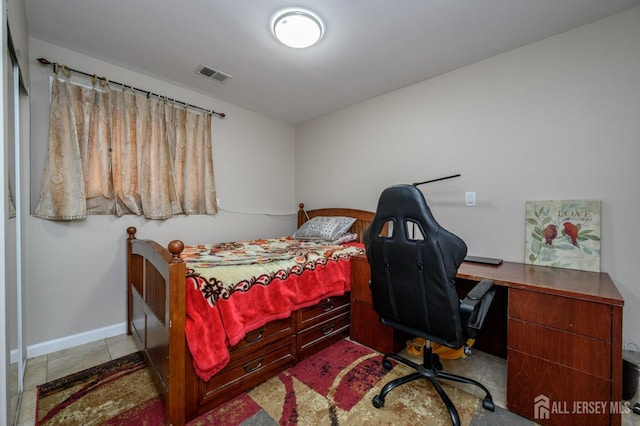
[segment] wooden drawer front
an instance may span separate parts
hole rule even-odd
[[[580,335],[566,332],[551,328],[533,324],[514,319],[510,319],[508,323],[508,348],[550,361],[607,379],[611,376],[611,347],[610,343],[600,340],[593,339]]]
[[[611,327],[612,315],[610,306],[598,303],[539,293],[511,288],[509,292],[509,299],[508,303],[509,317],[551,327],[608,341],[611,341]]]
[[[294,330],[291,316],[286,319],[271,321],[258,329],[248,333],[239,343],[230,349],[231,360],[240,357],[247,353],[257,351],[262,347],[280,339],[294,335]]]
[[[349,295],[348,293],[342,296],[336,296],[325,299],[316,305],[301,310],[297,312],[298,324],[297,330],[299,331],[313,326],[328,319],[341,315],[349,311]]]
[[[612,423],[609,402],[611,398],[611,386],[609,381],[550,362],[512,350],[508,350],[507,397],[507,408],[511,411],[534,420],[543,425],[607,425]],[[549,398],[549,419],[535,419],[534,400],[541,396]],[[580,414],[576,411],[574,403],[578,404],[578,408],[584,409],[583,402],[606,402],[606,411],[599,413]]]
[[[224,369],[215,375],[207,382],[200,381],[200,405],[204,404],[213,399],[219,398],[223,400],[230,399],[230,395],[236,395],[275,375],[274,370],[282,370],[295,362],[295,337],[291,336],[266,347],[262,351],[254,352],[230,361]]]
[[[300,353],[298,360],[305,358],[307,354],[318,352],[318,346],[327,346],[342,337],[347,336],[350,324],[349,311],[343,314],[298,333],[298,349]]]

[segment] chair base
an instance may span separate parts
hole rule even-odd
[[[487,388],[476,380],[442,371],[442,364],[440,363],[438,355],[433,354],[430,345],[424,348],[423,360],[423,364],[419,365],[405,358],[395,354],[389,354],[385,355],[382,362],[385,369],[389,370],[393,367],[389,359],[390,358],[411,367],[417,372],[402,377],[385,384],[380,393],[374,397],[372,403],[375,408],[382,408],[387,394],[397,387],[420,378],[428,378],[444,403],[449,413],[454,426],[460,426],[460,421],[458,413],[454,405],[438,381],[439,378],[458,382],[471,384],[477,386],[485,392],[485,397],[483,401],[483,408],[493,412],[495,408],[491,395]]]

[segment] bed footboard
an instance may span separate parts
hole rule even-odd
[[[143,354],[153,374],[153,378],[164,399],[167,424],[178,425],[185,424],[185,300],[186,296],[185,281],[185,265],[180,255],[185,246],[181,241],[175,240],[170,243],[167,249],[150,240],[139,240],[135,238],[136,228],[131,226],[126,230],[129,235],[127,242],[127,300],[128,310],[127,333],[132,335],[139,349]]]

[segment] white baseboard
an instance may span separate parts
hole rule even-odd
[[[126,322],[69,336],[33,345],[27,347],[27,358],[32,358],[89,343],[100,340],[116,336],[126,333]]]
[[[18,362],[18,349],[12,349],[10,352],[10,363],[13,364],[17,362]]]

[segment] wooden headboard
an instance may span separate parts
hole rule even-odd
[[[343,208],[326,208],[311,210],[305,210],[303,202],[299,204],[298,219],[298,227],[299,227],[308,220],[314,217],[321,216],[340,216],[355,217],[356,221],[350,229],[350,232],[357,233],[359,242],[363,244],[364,232],[365,230],[371,223],[375,214],[376,213],[357,209]]]

